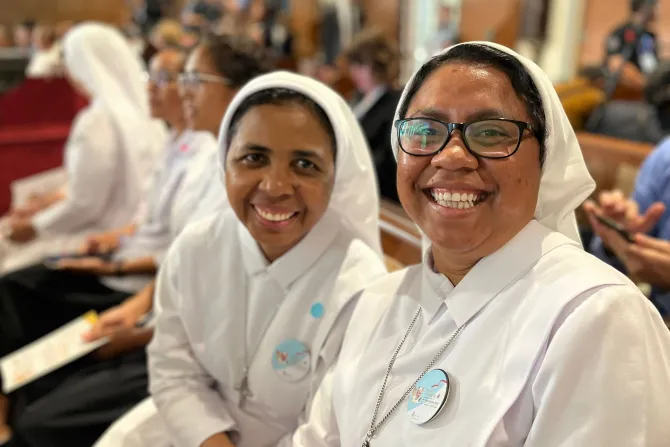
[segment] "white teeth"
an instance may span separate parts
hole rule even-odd
[[[479,194],[473,193],[455,193],[431,192],[432,197],[439,205],[450,208],[461,209],[468,209],[476,205],[480,198]]]
[[[256,212],[263,218],[269,221],[278,222],[285,221],[291,218],[295,213],[285,213],[279,214],[269,213],[262,210],[258,208],[255,208]]]

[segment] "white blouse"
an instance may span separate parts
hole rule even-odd
[[[583,251],[575,242],[533,221],[502,249],[483,260],[454,288],[445,277],[433,271],[429,255],[424,263],[390,275],[363,292],[345,339],[337,368],[324,382],[313,402],[310,420],[297,431],[293,446],[310,447],[361,446],[368,432],[383,379],[393,354],[419,308],[419,316],[394,364],[376,422],[393,406],[456,331],[463,330],[433,367],[447,371],[452,389],[443,410],[422,426],[411,422],[406,399],[370,441],[371,447],[431,446],[500,447],[506,446],[545,447],[563,446],[652,447],[667,446],[670,439],[670,398],[670,336],[657,311],[626,277]]]
[[[359,290],[385,273],[384,261],[371,248],[348,234],[335,215],[328,212],[301,242],[281,258],[269,265],[254,239],[229,209],[187,227],[171,249],[162,267],[157,286],[157,305],[160,309],[153,340],[149,347],[150,388],[154,400],[176,447],[195,447],[216,433],[227,432],[237,447],[267,447],[276,445],[282,437],[290,437],[304,413],[326,370],[335,362]],[[245,374],[248,366],[248,386],[251,394],[243,404],[239,387]]]
[[[198,133],[188,130],[178,135],[173,135],[167,143],[163,155],[163,159],[154,172],[149,192],[146,200],[142,219],[137,224],[137,230],[132,236],[125,238],[114,254],[114,261],[135,259],[146,257],[153,257],[159,266],[173,239],[171,228],[171,214],[176,200],[184,186],[184,179],[199,150],[201,139]],[[113,289],[133,293],[138,291],[153,279],[153,275],[132,275],[124,277],[107,277],[101,278],[103,284]]]

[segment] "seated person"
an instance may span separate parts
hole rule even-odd
[[[33,48],[33,53],[26,69],[26,77],[33,78],[45,78],[57,76],[62,74],[60,47],[56,45],[56,35],[54,30],[51,26],[40,24],[35,27],[32,34]]]
[[[649,28],[653,25],[656,13],[656,4],[650,5],[649,0],[631,0],[630,6],[631,12],[631,20],[621,25],[611,32],[606,43],[606,67],[612,72],[619,70],[624,63],[621,81],[624,85],[629,85],[636,88],[643,88],[646,82],[646,78],[657,68],[659,53],[656,36]],[[631,59],[627,61],[624,60],[625,50],[633,44]],[[644,25],[641,34],[636,33],[636,29]]]
[[[0,358],[91,309],[103,311],[98,324],[86,338],[91,341],[106,336],[111,340],[99,353],[109,364],[89,357],[69,365],[9,395],[13,407],[10,423],[14,430],[13,441],[22,446],[90,446],[112,422],[146,395],[146,373],[144,347],[153,334],[150,328],[136,329],[143,316],[151,310],[153,291],[152,276],[164,251],[189,216],[204,214],[221,206],[221,201],[211,201],[193,177],[203,177],[201,160],[217,153],[213,136],[235,91],[256,75],[266,70],[261,51],[243,39],[213,38],[192,52],[186,65],[186,75],[181,78],[187,124],[199,132],[185,132],[189,140],[179,141],[170,158],[171,167],[160,175],[161,184],[155,184],[148,203],[148,219],[120,246],[109,233],[91,241],[98,250],[100,240],[107,247],[119,246],[111,263],[96,257],[60,262],[56,267],[63,270],[51,270],[41,265],[15,272],[0,279]],[[158,79],[174,104],[178,66],[163,67],[153,64],[150,88],[153,92]],[[189,175],[183,178],[185,166],[176,164],[173,157],[188,157]],[[78,428],[81,420],[88,417],[86,429]],[[109,277],[116,274],[131,275],[120,278]],[[166,50],[163,54],[179,53],[175,50]],[[197,196],[185,190],[193,187]],[[174,213],[179,207],[179,219]],[[128,383],[119,384],[125,377]],[[191,165],[196,171],[191,176]]]
[[[74,250],[80,246],[87,234],[118,228],[132,221],[145,194],[147,182],[156,166],[156,160],[165,144],[165,126],[151,117],[146,91],[143,85],[143,73],[141,63],[132,53],[124,38],[114,29],[106,25],[89,23],[77,26],[67,34],[64,51],[66,73],[75,87],[90,99],[88,106],[77,115],[65,149],[64,167],[67,172],[67,183],[64,188],[49,194],[35,196],[26,206],[14,210],[10,215],[6,237],[9,241],[1,270],[11,271],[42,260],[47,256]]]
[[[670,140],[665,140],[646,158],[640,169],[632,196],[628,199],[620,191],[609,191],[601,194],[597,202],[589,201],[584,204],[584,209],[589,215],[590,222],[596,235],[590,243],[589,252],[638,280],[645,280],[639,261],[630,255],[630,250],[640,248],[632,246],[623,237],[617,237],[615,232],[610,231],[595,218],[596,215],[603,215],[618,222],[630,233],[635,234],[639,233],[664,241],[670,240],[670,158]],[[670,289],[665,288],[656,280],[651,283],[653,287],[650,299],[663,315],[670,313]]]
[[[13,31],[13,39],[14,47],[29,50],[32,45],[32,32],[36,25],[35,20],[26,20],[14,26]]]
[[[393,87],[399,74],[398,53],[385,36],[378,31],[366,31],[357,36],[351,47],[344,53],[349,65],[349,73],[358,93],[358,98],[353,106],[353,110],[363,129],[372,154],[381,195],[391,201],[398,202],[396,183],[396,164],[390,149],[389,135],[393,127],[393,113],[402,93]]]
[[[310,406],[310,395],[336,358],[359,289],[385,272],[379,241],[378,215],[379,207],[372,164],[363,136],[346,104],[338,95],[316,81],[282,71],[251,81],[234,100],[221,126],[220,147],[230,209],[190,225],[174,244],[158,279],[157,293],[158,312],[155,337],[149,348],[152,397],[165,428],[158,421],[153,434],[143,433],[132,437],[136,445],[240,446],[268,446],[289,441],[298,422]],[[153,444],[138,441],[151,438]]]
[[[650,74],[644,88],[644,102],[638,101],[616,100],[607,102],[602,110],[602,114],[598,120],[592,123],[592,127],[588,129],[589,132],[635,141],[657,144],[665,137],[670,134],[670,63],[665,62],[658,65],[655,71]]]
[[[584,252],[580,243],[574,211],[595,187],[584,162],[578,142],[549,77],[535,64],[500,45],[492,43],[467,43],[453,47],[426,62],[410,79],[396,113],[398,120],[393,149],[398,158],[398,190],[403,207],[432,243],[421,264],[387,275],[363,291],[349,325],[335,369],[324,380],[315,397],[307,423],[296,430],[293,447],[518,446],[533,447],[640,446],[665,445],[670,437],[667,415],[670,409],[670,334],[656,310],[624,275]]]

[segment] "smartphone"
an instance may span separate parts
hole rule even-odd
[[[629,242],[634,244],[634,240],[631,234],[626,230],[625,230],[623,226],[617,222],[607,217],[600,215],[595,215],[596,219],[603,224],[617,232],[621,236]]]

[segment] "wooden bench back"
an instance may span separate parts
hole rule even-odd
[[[421,236],[416,226],[413,222],[406,214],[402,207],[394,203],[382,199],[380,211],[380,222],[382,237],[382,245],[385,255],[393,259],[400,264],[405,265],[415,264],[421,262]]]

